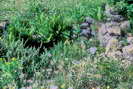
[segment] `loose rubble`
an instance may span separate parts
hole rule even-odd
[[[123,17],[116,12],[112,10],[115,10],[107,5],[106,8],[105,15],[106,13],[107,18],[107,22],[103,23],[101,27],[102,28],[97,29],[99,30],[98,32],[98,36],[101,46],[105,47],[105,55],[109,57],[118,58],[124,59],[131,60],[133,61],[133,37],[130,33],[130,37],[127,32],[129,32],[126,30],[130,29],[130,21],[124,19],[124,17]],[[126,39],[126,40],[128,44],[126,45],[122,45],[122,40],[121,40],[122,38]],[[111,20],[108,20],[109,19]]]
[[[94,35],[96,36],[100,43],[100,46],[105,48],[105,52],[104,55],[108,56],[106,57],[111,57],[121,59],[133,61],[133,36],[130,32],[129,34],[128,31],[131,27],[130,25],[130,21],[127,20],[116,11],[111,7],[108,5],[106,5],[105,10],[105,14],[107,18],[106,21],[98,23],[101,25],[99,27],[98,25],[98,30],[96,33],[91,27],[91,25],[98,22],[95,21],[95,20],[90,17],[86,17],[84,22],[82,23],[81,23],[80,27],[81,31],[80,36],[83,36],[89,39]],[[97,49],[96,47],[91,47],[88,49],[89,53],[94,55],[96,53]],[[127,41],[127,45],[126,43]],[[126,40],[123,40],[124,39]]]

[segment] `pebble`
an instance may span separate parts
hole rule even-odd
[[[89,17],[87,17],[85,18],[85,22],[86,22],[90,25],[94,23],[95,22],[93,18]]]
[[[89,49],[89,53],[90,53],[94,55],[96,53],[97,49],[96,47],[92,47]]]
[[[85,29],[82,29],[80,35],[85,37],[90,38],[91,36],[91,29],[89,28]]]
[[[85,29],[89,27],[89,24],[87,23],[82,23],[80,26],[81,29]]]

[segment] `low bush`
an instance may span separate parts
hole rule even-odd
[[[30,3],[27,10],[26,11],[22,13],[18,13],[15,17],[12,18],[11,24],[9,28],[9,34],[13,35],[15,37],[13,38],[20,37],[26,37],[29,39],[36,40],[40,42],[47,43],[51,41],[60,40],[65,40],[71,38],[72,34],[70,33],[75,32],[72,30],[80,30],[78,29],[74,29],[72,28],[73,24],[75,24],[80,23],[83,19],[84,17],[89,16],[90,16],[96,19],[101,20],[103,17],[101,5],[106,1],[104,0],[99,1],[97,0],[92,1],[88,0],[80,1],[79,0],[73,1],[63,1],[57,0],[56,2],[54,1],[42,2],[39,0],[33,2],[31,1],[29,1]],[[60,3],[62,4],[59,4]]]

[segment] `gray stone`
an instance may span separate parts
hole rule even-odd
[[[100,42],[100,46],[101,46],[105,47],[110,39],[113,37],[108,34],[110,33],[108,33],[104,35],[99,35],[98,38]]]
[[[133,44],[126,46],[122,49],[123,53],[123,57],[129,60],[133,60]]]
[[[118,51],[113,51],[115,52],[110,52],[107,54],[106,55],[106,56],[111,57],[115,59],[115,58],[120,59],[122,59],[123,55],[122,57],[122,52]]]
[[[106,25],[104,24],[103,23],[99,29],[98,28],[99,34],[100,35],[105,35],[107,32]]]
[[[9,21],[7,20],[0,22],[0,30],[6,30],[8,25],[9,25]]]
[[[96,36],[96,32],[93,30],[92,29],[91,34],[92,36]]]
[[[115,26],[120,26],[120,23],[112,21],[111,22],[107,22],[105,23],[106,27],[107,28]]]
[[[133,44],[133,37],[128,37],[127,40],[128,44]]]
[[[121,28],[118,26],[114,26],[107,28],[108,33],[113,36],[120,36],[121,34]]]
[[[89,28],[85,29],[82,29],[80,35],[81,36],[83,36],[89,38],[91,37],[91,29]]]
[[[96,47],[92,47],[88,49],[89,53],[93,54],[94,55],[96,53],[97,49]]]
[[[122,21],[120,24],[121,29],[124,31],[125,31],[131,28],[130,21]]]
[[[105,14],[107,17],[107,21],[111,21],[120,22],[124,20],[125,18],[121,15],[119,15],[118,11],[117,11],[112,7],[107,4],[105,7]]]
[[[111,10],[110,13],[112,15],[118,15],[119,14],[118,11],[114,10]]]
[[[96,21],[94,19],[90,17],[86,17],[85,19],[85,23],[86,22],[90,25],[94,23]]]
[[[119,46],[119,41],[115,38],[111,38],[108,42],[106,47],[106,51],[105,54],[112,53],[112,52],[116,52],[118,50]]]
[[[124,17],[120,15],[112,15],[111,17],[111,21],[120,22],[124,20]]]
[[[81,29],[85,29],[89,27],[89,24],[87,23],[82,23],[80,26]]]
[[[111,13],[109,12],[113,11],[113,8],[111,7],[107,4],[105,7],[105,15],[108,17],[112,16],[111,15]]]

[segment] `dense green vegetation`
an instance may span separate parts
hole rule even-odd
[[[104,89],[131,89],[133,84],[133,66],[128,66],[121,61],[110,59],[112,58],[108,58],[98,55],[105,50],[99,47],[98,46],[98,42],[93,37],[93,41],[89,40],[85,41],[81,38],[72,39],[72,34],[79,35],[79,24],[84,21],[85,17],[89,16],[101,22],[105,17],[103,13],[104,9],[102,6],[106,3],[111,4],[115,6],[118,5],[118,8],[121,14],[127,13],[125,16],[132,20],[133,16],[132,15],[133,5],[127,2],[131,0],[110,0],[110,2],[106,0],[45,0],[25,0],[19,1],[15,0],[4,0],[0,2],[0,11],[5,12],[5,14],[0,14],[0,20],[9,19],[10,23],[8,30],[3,32],[4,33],[0,38],[0,89],[7,89],[5,88],[14,89],[20,89],[23,87],[33,87],[30,89],[56,89],[57,86],[60,89],[93,89],[97,88]],[[87,52],[86,48],[91,48],[89,47],[94,46],[98,47],[97,53],[94,56]],[[10,13],[6,13],[7,10]],[[11,2],[9,6],[9,1]],[[37,46],[35,45],[40,44]],[[54,87],[56,88],[49,88]]]

